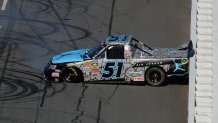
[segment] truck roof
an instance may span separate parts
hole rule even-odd
[[[120,44],[129,43],[131,41],[132,37],[131,35],[111,35],[110,37],[109,35],[105,41],[105,44]]]

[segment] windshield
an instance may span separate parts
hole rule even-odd
[[[91,58],[97,53],[101,50],[104,43],[104,41],[100,43],[92,49],[88,51],[87,55]]]

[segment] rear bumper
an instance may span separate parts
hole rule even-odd
[[[180,76],[189,77],[189,72],[186,72],[182,74],[171,74],[167,75],[167,77],[176,76]]]

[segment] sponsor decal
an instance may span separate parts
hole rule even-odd
[[[85,61],[83,64],[84,67],[90,67],[91,65],[90,61]]]
[[[99,66],[92,66],[92,70],[99,70]]]
[[[173,72],[175,72],[179,70],[180,71],[185,71],[185,68],[184,70],[180,64],[175,62],[175,60],[173,60],[174,64],[175,64],[175,68]]]
[[[187,64],[188,62],[188,58],[182,58],[181,61],[182,64]]]
[[[91,67],[91,62],[89,61],[85,61],[83,64],[83,70],[86,71],[90,71]]]
[[[98,66],[98,63],[92,63],[92,66]]]
[[[99,70],[98,69],[94,69],[90,72],[93,74],[98,74],[99,72]]]
[[[136,81],[144,81],[144,77],[140,76],[136,77],[134,77],[133,80]]]
[[[92,72],[91,70],[92,74],[98,74],[99,70],[99,66],[92,66]]]
[[[133,66],[138,67],[139,67],[153,65],[160,65],[164,63],[162,62],[150,62],[148,63],[138,63]]]
[[[83,67],[83,70],[86,71],[90,71],[90,67]]]
[[[133,77],[141,76],[143,72],[141,71],[139,72],[130,72],[130,76]]]
[[[59,77],[59,72],[53,72],[51,76],[54,77]]]

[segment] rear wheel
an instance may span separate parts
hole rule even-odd
[[[165,73],[161,68],[157,67],[153,67],[149,69],[148,69],[145,74],[145,79],[149,85],[154,86],[161,86],[164,82],[166,77]]]
[[[73,67],[72,68],[68,68],[64,71],[63,76],[63,81],[75,83],[83,81],[82,80],[81,76],[82,78],[81,74],[78,69],[77,69]]]

